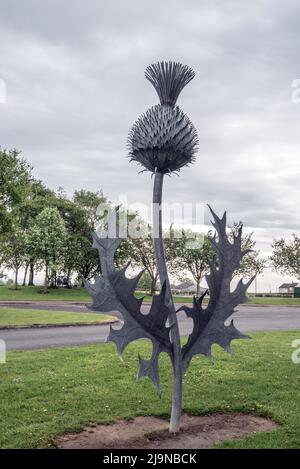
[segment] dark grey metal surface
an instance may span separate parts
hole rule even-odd
[[[188,117],[179,107],[175,105],[180,92],[193,78],[195,74],[191,68],[175,62],[162,62],[148,66],[146,70],[146,77],[153,85],[156,90],[160,100],[160,104],[153,106],[140,116],[134,124],[128,136],[129,157],[143,166],[144,170],[155,172],[169,173],[178,171],[183,167],[193,162],[198,148],[198,138],[196,129]]]
[[[119,311],[122,315],[124,323],[121,329],[116,329],[111,326],[107,341],[115,342],[120,359],[124,350],[129,343],[137,339],[146,338],[151,339],[153,346],[153,352],[150,360],[139,359],[139,370],[137,375],[138,379],[144,376],[148,376],[152,379],[160,394],[160,386],[158,370],[158,356],[162,351],[171,354],[172,348],[169,336],[169,329],[166,325],[170,309],[166,306],[166,284],[164,284],[160,294],[153,297],[149,313],[145,316],[141,311],[142,299],[137,299],[134,294],[138,282],[143,272],[139,273],[135,278],[128,278],[125,274],[128,265],[119,271],[114,265],[114,253],[123,239],[99,238],[94,232],[93,237],[93,246],[98,249],[101,265],[102,277],[96,277],[94,284],[85,281],[86,288],[92,297],[93,303],[89,308],[96,311],[107,312],[114,310]],[[115,211],[110,213],[108,224],[111,219],[115,219]]]
[[[196,130],[191,121],[178,106],[174,107],[163,105],[155,105],[146,111],[134,124],[128,136],[129,157],[131,161],[135,161],[144,167],[144,169],[154,173],[156,171],[167,173],[179,171],[183,167],[193,163],[198,147],[198,139]]]
[[[159,97],[161,105],[165,105],[174,106],[182,89],[195,77],[195,73],[191,67],[171,61],[167,62],[162,61],[148,66],[145,72],[145,76],[153,85]]]
[[[230,352],[230,344],[233,339],[246,338],[246,336],[237,330],[232,321],[228,326],[223,323],[234,313],[235,309],[238,305],[247,301],[246,294],[247,289],[254,279],[255,276],[245,283],[241,279],[233,291],[231,291],[231,281],[234,273],[239,267],[243,256],[250,252],[247,250],[242,250],[241,246],[242,232],[242,225],[234,237],[232,242],[229,241],[226,231],[226,211],[221,220],[209,206],[213,219],[213,225],[216,231],[216,235],[208,237],[216,253],[216,257],[210,264],[210,273],[205,277],[209,288],[210,295],[207,307],[203,308],[202,303],[205,293],[199,298],[194,298],[194,303],[192,307],[185,306],[181,308],[194,322],[194,327],[186,345],[182,348],[182,356],[184,369],[186,370],[192,357],[197,354],[203,354],[209,357],[211,356],[211,348],[214,343],[219,345],[225,350]]]
[[[162,197],[164,174],[156,171],[155,175],[153,189],[153,208],[156,208],[153,218],[154,244],[155,250],[155,254],[160,281],[166,290],[166,302],[169,312],[168,317],[168,321],[170,328],[170,341],[172,345],[171,352],[171,359],[173,367],[173,387],[172,406],[170,422],[170,431],[178,431],[180,423],[182,404],[182,364],[181,349],[180,334],[176,312],[169,280],[167,266],[165,257],[163,237],[162,218]],[[156,375],[156,379],[159,380],[159,373],[158,366],[151,372]],[[156,360],[158,360],[159,350],[158,351]]]

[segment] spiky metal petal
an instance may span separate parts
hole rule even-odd
[[[161,105],[166,105],[175,106],[178,97],[183,88],[194,78],[195,74],[192,68],[177,62],[171,62],[173,61],[166,62],[162,61],[148,66],[145,72],[145,76],[152,84],[157,92]]]
[[[174,107],[167,105],[156,105],[147,110],[134,124],[128,136],[129,158],[141,164],[147,170],[153,172],[158,171],[166,173],[166,172],[177,171],[184,166],[193,162],[195,158],[195,154],[198,148],[198,141],[197,132],[191,121],[186,115],[178,106]]]

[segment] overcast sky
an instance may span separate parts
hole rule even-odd
[[[300,36],[300,0],[209,1],[131,0],[42,0],[0,0],[0,78],[6,82],[7,102],[0,105],[0,145],[7,148],[18,148],[35,169],[35,174],[54,190],[61,185],[70,195],[77,188],[96,190],[101,189],[110,200],[117,201],[119,194],[126,194],[129,204],[137,201],[149,203],[152,183],[149,173],[137,174],[139,168],[126,158],[126,141],[128,130],[139,115],[158,101],[154,89],[143,76],[146,65],[159,60],[177,60],[195,69],[196,77],[180,95],[179,104],[192,120],[199,132],[200,148],[196,163],[191,167],[182,170],[180,177],[166,178],[165,199],[174,202],[210,203],[219,214],[227,208],[230,221],[242,219],[247,229],[253,231],[263,255],[269,254],[272,239],[300,231],[300,141],[299,137],[300,105],[292,102],[292,82],[300,76],[299,50]],[[282,279],[269,271],[259,281],[259,289],[275,289]]]

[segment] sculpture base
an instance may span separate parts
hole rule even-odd
[[[89,427],[80,433],[74,434],[68,434],[60,438],[57,447],[67,449],[184,449],[209,448],[215,443],[225,440],[237,439],[258,431],[270,431],[276,429],[276,424],[271,420],[247,414],[228,413],[226,414],[214,414],[206,416],[195,416],[183,415],[181,429],[177,435],[170,434],[168,430],[169,421],[154,417],[137,417],[132,421],[119,421],[113,424]]]

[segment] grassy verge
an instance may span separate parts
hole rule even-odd
[[[300,298],[289,298],[269,297],[250,297],[249,302],[249,304],[253,304],[272,305],[285,305],[296,306],[300,306]]]
[[[146,378],[136,385],[137,353],[149,358],[151,349],[147,342],[140,341],[129,346],[124,356],[125,364],[119,364],[114,346],[109,344],[37,351],[11,352],[7,353],[7,363],[0,366],[0,391],[1,395],[0,410],[0,447],[5,448],[51,447],[55,445],[55,438],[65,432],[78,431],[88,423],[109,422],[122,418],[129,419],[137,415],[155,415],[168,417],[171,404],[171,367],[168,359],[164,354],[160,360],[163,395],[160,401],[151,382]],[[214,365],[204,357],[195,357],[184,381],[184,411],[197,415],[215,412],[248,412],[273,418],[279,425],[275,432],[257,433],[243,439],[224,443],[219,446],[237,448],[300,448],[300,427],[299,410],[300,406],[299,379],[300,366],[291,362],[291,341],[300,337],[300,331],[257,333],[252,335],[252,340],[236,341],[233,347],[236,353],[233,357],[225,353],[218,347],[214,347]]]
[[[60,324],[64,324],[81,323],[79,324],[100,323],[114,319],[112,316],[100,314],[88,313],[56,311],[48,311],[24,309],[4,308],[0,308],[0,328],[4,326],[17,326],[42,325],[49,324],[53,325]]]
[[[0,301],[55,301],[90,302],[90,297],[85,289],[83,288],[74,289],[70,290],[62,288],[50,290],[48,294],[41,294],[42,286],[28,287],[21,287],[17,290],[12,289],[12,287],[4,286],[0,286]],[[249,304],[284,305],[289,305],[300,306],[300,298],[284,298],[252,297],[249,300]],[[175,303],[191,303],[193,300],[192,296],[174,296]],[[145,294],[137,291],[137,296],[140,297],[144,296],[144,302],[151,302],[151,296]]]
[[[0,300],[4,301],[8,300],[15,301],[57,301],[55,300],[64,301],[89,301],[90,297],[85,289],[81,288],[69,290],[64,288],[50,289],[48,294],[41,293],[43,286],[23,287],[19,287],[17,291],[11,287],[5,286],[0,286]]]

